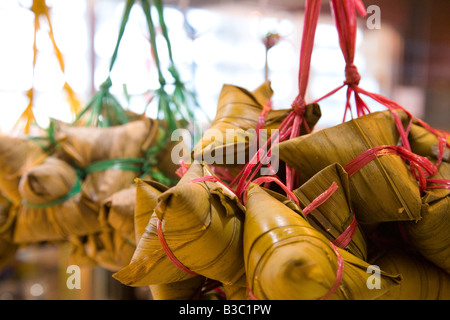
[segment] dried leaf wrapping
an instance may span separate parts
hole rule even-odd
[[[10,137],[5,135],[0,135],[0,192],[9,200],[16,205],[20,205],[21,199],[18,188],[20,178],[24,171],[43,161],[47,155],[40,146],[32,141],[14,137]]]
[[[115,193],[104,201],[99,213],[99,221],[101,225],[110,227],[125,240],[136,246],[134,219],[136,196],[136,185],[131,185],[127,188],[125,188]]]
[[[13,259],[18,248],[18,245],[12,242],[12,233],[13,229],[12,227],[15,215],[15,210],[11,203],[5,198],[0,196],[0,271],[10,263]]]
[[[131,264],[114,275],[116,279],[128,285],[136,286],[168,283],[185,280],[196,276],[176,267],[168,258],[160,243],[157,233],[157,225],[159,219],[162,223],[162,232],[170,250],[183,265],[197,274],[227,284],[233,284],[245,286],[245,281],[242,254],[242,212],[243,208],[238,201],[236,196],[220,183],[207,181],[189,183],[193,179],[211,175],[210,171],[206,165],[194,163],[176,186],[169,189],[160,195],[158,199],[158,204],[140,241]]]
[[[437,137],[431,132],[418,124],[414,123],[411,126],[409,137],[408,137],[412,152],[425,157],[432,157],[437,159],[439,154],[439,142]],[[450,162],[450,148],[447,146],[445,146],[444,151],[442,155],[444,161]],[[449,138],[447,137],[446,142]]]
[[[154,120],[146,118],[141,120],[133,121],[126,124],[113,127],[107,127],[103,128],[70,126],[59,123],[55,129],[55,138],[60,144],[62,149],[72,160],[77,167],[84,169],[90,165],[97,164],[101,161],[116,159],[138,159],[143,158],[145,153],[155,140],[157,132],[157,127]],[[85,178],[82,188],[83,196],[93,209],[98,210],[103,201],[113,194],[129,186],[140,172],[132,170],[124,170],[112,165],[88,173]]]
[[[280,143],[279,148],[280,159],[286,162],[298,172],[301,185],[322,169],[334,163],[338,163],[344,167],[362,153],[376,146],[391,145],[398,145],[399,135],[392,114],[387,110],[386,112],[377,112],[351,120],[342,124]],[[404,160],[399,155],[385,155],[376,158],[364,166],[349,178],[352,204],[358,219],[361,223],[374,223],[390,221],[418,221],[421,216],[421,200],[419,187],[417,183]],[[402,112],[398,113],[403,121],[407,120],[406,115]]]
[[[300,202],[301,210],[306,207],[330,187],[335,182],[337,186],[336,191],[323,203],[317,208],[309,213],[306,217],[307,221],[317,230],[326,236],[332,242],[339,238],[352,224],[356,218],[352,208],[348,177],[344,169],[338,164],[332,164],[319,172],[300,187],[292,192],[296,195]],[[357,224],[353,234],[345,249],[362,260],[367,260],[367,247],[364,235]]]
[[[439,189],[426,189],[423,198],[423,202],[422,219],[416,222],[404,222],[403,224],[408,239],[419,252],[430,261],[450,274],[450,190],[443,188]],[[439,173],[429,179],[450,179],[450,163],[442,162],[439,167]]]
[[[338,258],[329,241],[319,232],[312,227],[305,219],[276,199],[272,197],[260,187],[253,184],[248,188],[246,214],[244,232],[244,257],[249,288],[258,299],[304,300],[319,299],[325,296],[335,286],[338,267]],[[337,248],[344,262],[342,278],[336,290],[328,299],[374,299],[389,290],[400,281],[399,276],[381,272],[381,289],[375,291],[367,288],[366,283],[368,276],[366,272],[368,264],[344,250]]]
[[[205,161],[210,165],[229,165],[245,164],[249,159],[249,148],[256,137],[255,132],[260,115],[273,93],[269,82],[265,82],[252,92],[240,87],[231,85],[224,85],[221,91],[217,107],[216,115],[211,125],[204,133],[201,139],[194,148],[192,152],[192,158]],[[268,129],[268,136],[272,131],[270,130],[277,128],[288,114],[290,110],[270,110],[267,115],[263,129]],[[268,138],[263,136],[262,139]]]
[[[16,220],[14,234],[14,241],[18,243],[63,240],[71,236],[80,236],[94,233],[100,230],[97,212],[90,210],[81,200],[80,186],[81,182],[76,170],[70,165],[64,161],[53,157],[48,157],[40,164],[35,166],[24,173],[19,184],[19,190],[23,203],[19,209]]]

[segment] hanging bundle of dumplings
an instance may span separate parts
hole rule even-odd
[[[116,192],[128,187],[133,183],[134,178],[142,173],[142,167],[145,161],[145,153],[153,143],[157,133],[156,121],[146,118],[141,120],[133,121],[122,125],[111,127],[90,127],[72,126],[59,123],[55,126],[54,136],[63,151],[71,160],[75,166],[82,169],[86,174],[82,187],[82,193],[85,200],[93,209],[98,211],[103,201]]]

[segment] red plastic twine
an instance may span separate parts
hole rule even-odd
[[[332,12],[334,16],[336,27],[338,34],[340,47],[346,63],[345,70],[345,80],[343,84],[313,102],[316,103],[330,96],[346,86],[348,86],[347,91],[347,97],[343,121],[345,121],[348,112],[351,112],[350,100],[352,92],[354,95],[356,111],[358,117],[370,113],[370,110],[360,96],[362,94],[371,98],[384,106],[392,112],[403,146],[411,152],[411,149],[407,138],[413,119],[440,139],[444,139],[447,146],[450,147],[450,141],[445,140],[450,134],[444,131],[435,129],[420,119],[414,117],[404,108],[397,103],[379,94],[368,92],[360,87],[359,84],[361,77],[354,63],[355,50],[357,27],[357,11],[361,17],[366,15],[366,11],[362,0],[330,0]],[[402,110],[409,116],[410,121],[406,129],[404,129],[401,120],[394,110]],[[443,151],[440,150],[436,166],[439,166]]]
[[[279,130],[269,137],[265,145],[261,148],[232,182],[230,186],[237,184],[236,194],[241,195],[261,167],[263,161],[272,156],[271,150],[272,146],[282,141],[296,137],[300,134],[301,124],[305,127],[306,131],[311,132],[304,118],[305,108],[306,104],[304,99],[309,78],[310,65],[314,42],[315,33],[321,9],[321,0],[307,0],[305,6],[305,14],[300,59],[299,73],[298,80],[299,92],[292,105],[292,110],[280,125]],[[291,191],[293,188],[293,184],[296,178],[295,172],[286,164],[286,185]],[[269,149],[264,155],[264,150],[270,145]]]
[[[322,204],[338,189],[338,185],[334,181],[332,184],[327,190],[317,197],[307,206],[302,210],[305,215],[307,215],[312,211],[314,210]]]
[[[187,273],[194,275],[198,275],[197,273],[191,270],[183,264],[178,260],[170,249],[165,239],[162,229],[161,221],[158,218],[157,225],[157,232],[158,238],[167,256],[172,263],[179,269]]]
[[[327,294],[326,294],[318,300],[325,300],[329,298],[337,289],[339,286],[342,279],[344,268],[344,261],[339,251],[336,247],[331,241],[330,243],[337,257],[337,267],[335,283],[334,284]]]
[[[411,170],[414,176],[418,181],[422,190],[426,188],[427,181],[426,176],[434,176],[438,171],[435,165],[426,158],[413,153],[401,146],[379,146],[367,150],[351,161],[346,165],[344,167],[350,178],[352,176],[367,164],[376,158],[386,155],[395,155],[399,156],[410,163]]]

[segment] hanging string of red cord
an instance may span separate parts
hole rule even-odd
[[[257,173],[263,164],[268,164],[267,160],[272,157],[272,147],[278,143],[287,139],[292,139],[299,136],[302,124],[307,132],[311,132],[305,120],[304,116],[306,104],[305,100],[305,96],[309,78],[311,58],[314,44],[314,39],[321,8],[321,0],[307,0],[305,6],[305,14],[300,56],[298,83],[299,90],[297,95],[292,104],[292,109],[288,116],[282,122],[278,130],[268,138],[266,142],[250,160],[243,169],[229,185],[232,187],[237,184],[236,193],[241,196]],[[290,166],[286,164],[286,186],[292,191],[296,177],[296,172]]]
[[[357,28],[357,12],[362,16],[367,15],[362,0],[330,0],[332,12],[334,16],[337,31],[339,38],[339,44],[346,63],[345,70],[345,80],[343,84],[313,102],[316,103],[332,95],[347,85],[346,103],[343,122],[345,120],[348,112],[352,113],[350,100],[353,92],[355,103],[356,112],[358,117],[368,114],[370,110],[360,95],[368,96],[390,110],[394,118],[400,137],[402,146],[411,152],[408,136],[411,126],[414,120],[432,133],[437,137],[439,142],[438,155],[438,161],[435,163],[436,169],[442,161],[445,145],[450,146],[450,143],[447,138],[449,134],[444,131],[435,129],[422,120],[416,118],[407,110],[397,103],[379,94],[369,92],[361,88],[359,84],[361,77],[356,66],[354,64],[355,49]],[[410,169],[413,175],[419,179],[420,186],[422,190],[426,188],[427,180],[418,163],[412,161],[410,164]],[[410,119],[408,124],[405,129],[403,124],[396,110],[400,110],[406,113]],[[436,188],[441,187],[442,185],[432,187]]]

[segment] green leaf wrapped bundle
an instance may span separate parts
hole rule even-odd
[[[369,264],[344,250],[334,247],[325,236],[315,229],[300,215],[273,197],[257,185],[251,183],[247,192],[247,202],[244,230],[244,257],[249,289],[259,299],[283,300],[348,299],[375,299],[395,286],[402,279],[397,275],[391,275],[381,271],[381,285],[380,290],[371,290],[365,285],[369,275],[366,271]]]
[[[133,182],[134,178],[142,174],[145,153],[156,139],[157,129],[155,120],[146,118],[141,120],[134,121],[118,126],[101,128],[72,126],[59,123],[55,126],[55,137],[64,152],[74,163],[78,167],[84,170],[86,174],[82,187],[83,196],[93,209],[99,211],[101,204],[111,195],[127,187]]]

